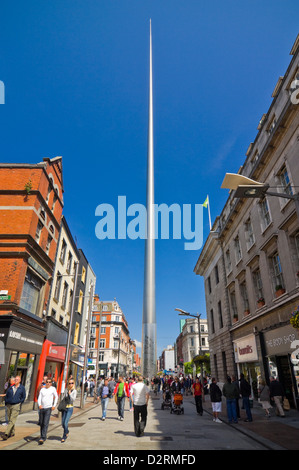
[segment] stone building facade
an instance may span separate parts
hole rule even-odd
[[[272,95],[273,100],[267,113],[263,115],[259,123],[257,136],[248,148],[243,166],[239,170],[239,174],[259,182],[269,184],[269,191],[260,198],[236,197],[236,190],[231,190],[221,214],[216,219],[197,262],[194,272],[204,277],[207,315],[209,323],[209,334],[212,372],[220,381],[224,381],[227,374],[239,375],[242,371],[252,384],[253,394],[257,399],[257,386],[259,378],[265,378],[268,382],[270,376],[277,376],[282,383],[292,406],[298,407],[299,367],[293,356],[295,345],[299,338],[298,331],[290,325],[290,316],[299,305],[299,223],[298,202],[294,201],[299,188],[299,100],[294,99],[294,86],[299,85],[299,36],[291,51],[292,58],[284,76],[279,78]]]

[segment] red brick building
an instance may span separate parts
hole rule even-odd
[[[0,389],[2,389],[8,375],[17,373],[22,375],[22,381],[26,387],[28,403],[33,399],[35,378],[40,354],[45,336],[45,331],[43,319],[47,304],[51,285],[63,206],[62,156],[51,159],[45,157],[41,163],[33,164],[0,164],[0,368]]]

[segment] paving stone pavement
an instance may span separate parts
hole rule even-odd
[[[38,445],[39,429],[37,422],[37,411],[24,412],[18,417],[15,436],[5,441],[0,441],[0,450],[92,450],[118,452],[122,451],[131,452],[180,452],[189,453],[193,451],[212,450],[299,450],[299,414],[296,409],[286,413],[286,418],[282,419],[274,416],[267,420],[262,409],[257,403],[252,410],[253,422],[249,423],[244,422],[245,414],[241,409],[242,418],[237,425],[229,425],[227,421],[225,401],[223,402],[222,423],[213,423],[209,396],[205,396],[203,416],[197,415],[193,397],[189,396],[183,398],[184,415],[171,414],[169,409],[161,409],[162,397],[151,394],[148,410],[148,419],[144,437],[139,438],[135,436],[133,425],[133,415],[126,401],[124,421],[118,421],[116,405],[113,400],[109,401],[106,422],[101,421],[101,406],[93,403],[91,398],[87,399],[84,409],[81,409],[79,399],[75,405],[74,412],[69,425],[70,434],[65,443],[61,443],[62,429],[59,415],[54,411],[50,422],[47,440],[42,446]],[[6,428],[0,426],[0,433]]]

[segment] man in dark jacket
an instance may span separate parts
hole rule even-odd
[[[270,398],[274,400],[276,406],[277,412],[281,417],[285,417],[285,414],[282,406],[282,402],[283,398],[285,395],[284,390],[282,385],[275,377],[271,377],[270,380]]]
[[[15,436],[15,424],[18,416],[20,412],[22,403],[26,400],[26,392],[25,388],[21,383],[21,376],[16,376],[14,385],[8,388],[5,398],[5,404],[7,408],[8,412],[8,424],[4,435],[2,440],[6,440],[10,437]]]
[[[252,417],[249,398],[251,394],[251,387],[249,383],[245,380],[244,374],[240,373],[240,392],[243,399],[243,405],[245,409],[247,417],[245,420],[246,422],[250,422],[252,421]]]

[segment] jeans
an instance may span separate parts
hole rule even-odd
[[[127,397],[117,397],[118,413],[119,417],[124,418],[124,414],[125,398]]]
[[[134,421],[134,427],[135,433],[137,437],[143,435],[145,429],[147,418],[147,405],[134,405],[134,415],[133,413]]]
[[[228,419],[230,423],[233,421],[236,423],[238,422],[237,417],[236,404],[236,400],[234,399],[227,399],[227,409]]]
[[[247,418],[250,421],[252,421],[252,416],[251,412],[250,405],[249,397],[243,397],[243,405],[246,412]]]
[[[66,438],[69,433],[68,424],[73,412],[73,407],[71,407],[66,410],[67,411],[62,411],[62,419],[63,435],[63,439],[67,439]]]
[[[102,418],[106,418],[106,414],[109,401],[109,397],[105,397],[107,398],[103,398],[101,399],[102,413]]]
[[[40,412],[40,418],[39,420],[40,424],[41,436],[40,436],[42,440],[46,440],[47,436],[47,432],[50,420],[52,408],[45,408],[39,410]]]

